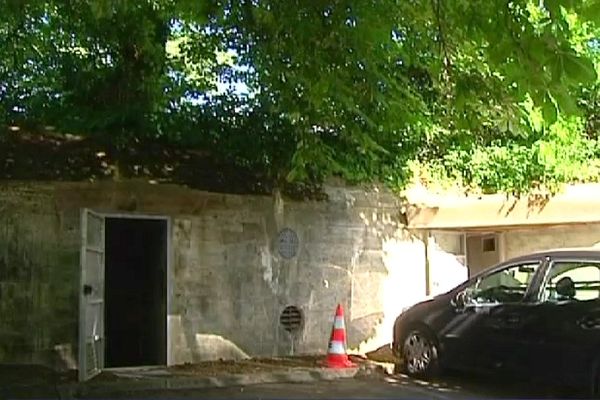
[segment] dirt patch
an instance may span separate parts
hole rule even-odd
[[[373,361],[385,363],[395,363],[396,359],[392,352],[391,344],[387,344],[373,351],[366,354],[367,358]]]
[[[135,379],[162,378],[171,378],[185,376],[193,376],[214,377],[222,375],[230,375],[249,374],[267,372],[272,372],[284,369],[301,368],[316,368],[323,367],[322,363],[326,357],[322,355],[304,355],[303,356],[272,358],[256,358],[245,360],[223,360],[209,361],[172,366],[164,368],[135,369],[119,371],[105,371],[93,380],[94,382],[107,381],[118,381]]]
[[[258,358],[238,361],[220,360],[174,366],[168,368],[169,372],[177,374],[186,374],[210,376],[215,376],[221,374],[243,374],[257,372],[266,372],[284,368],[310,368],[321,367],[321,363],[324,358],[323,356],[296,356],[298,357],[280,358]]]
[[[145,368],[135,368],[116,371],[105,371],[93,380],[95,382],[110,381],[122,381],[157,378],[170,379],[180,377],[216,377],[226,375],[241,375],[275,372],[284,370],[303,369],[325,368],[326,355],[302,355],[291,357],[255,358],[244,360],[219,360],[185,364],[167,367]],[[364,356],[358,355],[348,355],[349,360],[359,367],[366,365],[381,366],[382,362],[376,362]]]

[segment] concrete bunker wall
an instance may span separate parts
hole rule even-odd
[[[53,364],[58,353],[63,354],[62,358],[73,367],[73,347],[77,342],[78,312],[79,249],[80,243],[79,213],[77,209],[57,208],[53,188],[45,186],[11,185],[0,188],[0,362]]]
[[[585,224],[575,224],[546,227],[537,227],[526,229],[520,229],[505,232],[506,258],[510,258],[525,254],[529,252],[564,247],[588,247],[600,245],[600,223],[587,223]]]
[[[76,368],[77,349],[80,228],[79,211],[84,207],[107,213],[164,215],[171,219],[171,276],[169,289],[168,330],[169,364],[211,359],[289,354],[293,346],[297,353],[325,353],[335,304],[342,303],[345,307],[350,348],[366,343],[372,348],[389,342],[393,320],[402,308],[422,299],[425,291],[423,242],[408,233],[400,223],[397,199],[389,193],[345,188],[328,188],[329,200],[325,202],[298,202],[285,200],[280,197],[225,195],[192,190],[176,186],[130,182],[106,183],[3,184],[0,195],[0,362],[35,362],[59,367]],[[279,314],[289,304],[302,309],[305,323],[294,339],[279,324]],[[299,245],[295,257],[286,260],[278,252],[277,235],[285,227],[297,233]]]

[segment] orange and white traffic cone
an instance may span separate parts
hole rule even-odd
[[[340,303],[338,304],[335,315],[331,334],[326,362],[326,366],[330,368],[345,368],[356,367],[356,365],[350,361],[346,353],[346,334],[343,309]]]

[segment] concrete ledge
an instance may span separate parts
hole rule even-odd
[[[373,366],[368,364],[362,364],[354,368],[338,369],[314,368],[292,368],[270,372],[261,372],[245,374],[236,374],[216,376],[180,376],[135,378],[112,382],[108,381],[63,385],[58,388],[62,398],[75,398],[83,396],[106,396],[112,393],[160,390],[197,389],[253,385],[273,383],[302,383],[352,378],[358,375],[364,376],[374,372]]]
[[[168,371],[164,369],[142,369],[136,368],[122,371],[84,383],[70,382],[39,382],[31,380],[31,374],[26,375],[30,377],[20,383],[13,381],[0,383],[0,398],[48,398],[71,399],[89,396],[107,398],[120,393],[127,393],[158,390],[198,389],[226,387],[240,387],[259,384],[280,383],[307,383],[321,381],[328,381],[375,375],[382,375],[388,373],[384,364],[375,362],[362,357],[350,356],[357,366],[353,368],[339,369],[329,369],[324,367],[294,366],[276,367],[266,371],[250,371],[246,373],[233,373],[217,372],[217,375],[196,374]]]

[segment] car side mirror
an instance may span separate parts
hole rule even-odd
[[[460,310],[464,309],[466,307],[467,303],[467,294],[465,290],[458,292],[451,300],[451,304],[455,309]]]

